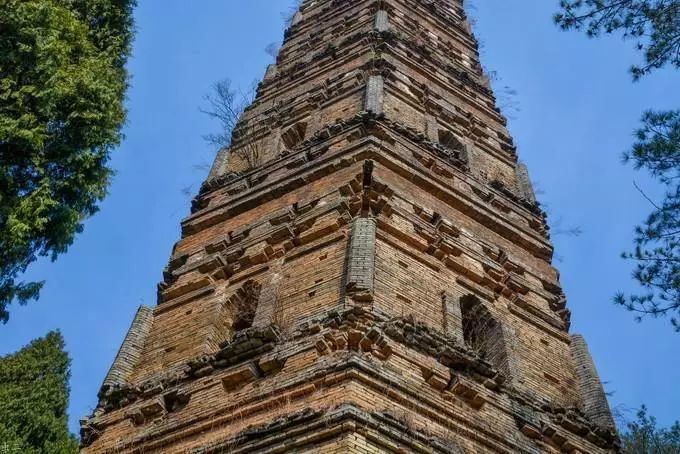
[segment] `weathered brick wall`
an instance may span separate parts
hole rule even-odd
[[[154,320],[153,311],[151,308],[142,305],[138,310],[133,320],[129,330],[101,387],[108,389],[126,386],[129,382],[135,370],[139,365],[145,345],[146,339]]]
[[[159,286],[159,305],[134,323],[100,395],[99,408],[83,421],[82,436],[85,452],[506,452],[614,452],[618,446],[606,398],[582,338],[569,336],[569,314],[554,266],[544,217],[480,66],[476,44],[458,0],[306,0],[291,24],[275,65],[269,67],[252,105],[245,113],[232,149],[221,153],[193,205]],[[254,166],[238,157],[239,151],[256,148],[263,156]]]

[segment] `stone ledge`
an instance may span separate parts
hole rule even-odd
[[[191,450],[190,454],[215,454],[223,452],[228,446],[230,454],[247,453],[263,450],[277,452],[285,446],[285,450],[298,449],[313,445],[323,441],[333,439],[346,432],[355,432],[366,434],[375,442],[386,447],[393,446],[394,441],[400,446],[408,448],[410,452],[460,454],[465,452],[453,442],[439,439],[421,432],[409,426],[407,422],[388,412],[368,412],[353,404],[344,404],[338,407],[322,410],[309,409],[279,418],[273,422],[259,426],[250,427],[228,440],[217,442],[208,446]]]

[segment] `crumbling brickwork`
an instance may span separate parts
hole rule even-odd
[[[107,390],[126,386],[135,368],[139,362],[145,343],[147,335],[153,323],[153,309],[142,305],[138,310],[123,343],[120,348],[108,373],[103,383],[102,389]]]
[[[604,453],[619,449],[606,398],[583,337],[569,335],[570,314],[554,266],[546,221],[481,68],[476,44],[459,0],[305,0],[292,21],[275,64],[269,67],[253,102],[237,125],[231,149],[221,151],[191,210],[158,288],[158,306],[140,311],[101,391],[98,409],[82,421],[81,442],[86,453],[197,453],[308,452],[349,453],[397,452]],[[256,148],[261,154],[256,161],[243,158],[243,153]]]

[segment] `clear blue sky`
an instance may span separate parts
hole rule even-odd
[[[519,93],[517,97],[521,110],[510,123],[522,160],[526,161],[554,224],[562,218],[562,227],[579,226],[584,232],[580,237],[555,236],[559,267],[573,314],[573,331],[585,334],[602,376],[613,395],[612,406],[637,407],[644,402],[665,426],[680,416],[680,365],[679,356],[680,334],[674,334],[667,320],[651,320],[637,325],[630,315],[610,304],[616,290],[631,290],[630,265],[619,258],[619,253],[630,245],[633,225],[645,216],[650,208],[633,187],[634,180],[654,194],[656,190],[646,177],[620,164],[620,155],[632,141],[632,133],[644,108],[680,108],[679,74],[664,70],[634,85],[626,71],[636,57],[631,45],[613,37],[592,41],[578,34],[559,32],[550,21],[558,0],[475,0],[478,36],[484,44],[484,63]],[[281,40],[283,28],[281,13],[289,8],[290,0],[201,0],[144,0],[136,11],[138,34],[130,67],[132,82],[128,103],[130,113],[124,142],[111,161],[118,173],[100,213],[86,223],[86,228],[69,252],[55,263],[41,263],[32,270],[31,278],[48,280],[40,301],[24,307],[12,307],[10,323],[0,327],[0,354],[10,353],[52,329],[62,329],[72,361],[71,428],[76,432],[78,418],[90,412],[96,404],[96,394],[139,304],[155,304],[156,285],[179,233],[179,222],[188,212],[190,198],[181,191],[189,186],[194,194],[206,173],[200,166],[211,161],[211,150],[200,137],[215,127],[198,109],[213,82],[227,77],[243,87],[262,76],[270,57],[263,51],[268,44]]]

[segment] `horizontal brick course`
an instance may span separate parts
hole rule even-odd
[[[306,0],[290,26],[275,66],[270,68],[240,126],[249,132],[220,154],[187,219],[159,287],[159,306],[140,310],[103,387],[97,411],[82,422],[82,445],[87,453],[150,452],[313,452],[346,453],[409,452],[604,453],[618,450],[609,407],[583,338],[569,335],[569,314],[554,266],[545,218],[484,77],[473,37],[459,0]],[[256,144],[262,151],[262,161],[251,167],[232,153]]]

